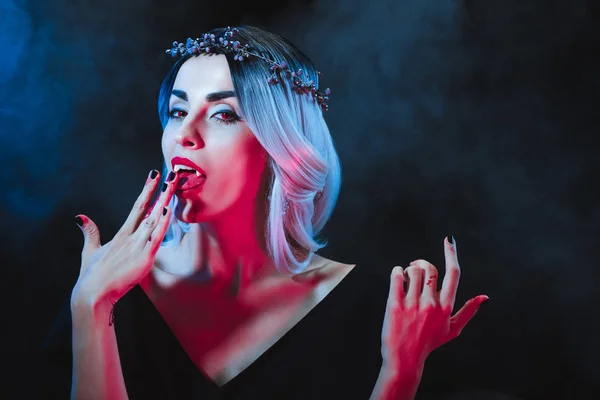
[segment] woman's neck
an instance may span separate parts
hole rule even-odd
[[[265,250],[264,229],[264,216],[249,207],[238,207],[230,210],[219,218],[209,223],[191,224],[189,232],[185,234],[182,240],[180,252],[185,258],[189,257],[186,261],[182,261],[188,271],[193,274],[199,274],[205,278],[205,284],[220,287],[232,288],[236,291],[242,290],[254,281],[262,276],[271,275],[276,271],[272,261]]]

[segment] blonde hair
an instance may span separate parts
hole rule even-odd
[[[267,80],[271,75],[268,64],[262,59],[251,57],[241,62],[233,59],[233,54],[225,54],[228,62],[235,92],[239,102],[242,114],[251,130],[268,155],[268,164],[272,178],[268,191],[268,214],[266,224],[266,240],[268,253],[281,273],[302,273],[310,262],[314,253],[325,246],[326,242],[317,238],[331,215],[338,197],[341,181],[341,170],[338,156],[320,107],[310,95],[293,92],[291,83],[283,77],[278,85],[268,85]],[[254,52],[273,60],[287,62],[291,70],[302,69],[318,87],[318,74],[312,61],[287,40],[275,34],[250,26],[240,26],[237,35],[237,40],[252,47]],[[159,114],[163,130],[168,120],[169,99],[175,78],[180,67],[191,56],[186,56],[179,60],[168,73],[162,85],[159,96]],[[189,225],[177,220],[173,215],[163,244],[180,240],[183,233],[189,231]],[[220,28],[209,32],[218,36],[225,31]],[[168,171],[165,163],[163,177]],[[170,207],[175,205],[175,196]]]

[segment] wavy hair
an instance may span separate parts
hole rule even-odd
[[[283,273],[299,273],[305,270],[315,252],[325,246],[327,242],[317,237],[331,215],[338,197],[341,181],[341,171],[339,159],[321,109],[311,95],[293,92],[291,82],[285,78],[280,79],[278,85],[268,85],[267,80],[271,75],[268,63],[256,57],[251,57],[241,62],[233,59],[234,54],[225,54],[229,67],[235,93],[239,102],[242,114],[251,130],[268,155],[268,166],[272,176],[267,195],[268,211],[265,230],[267,250],[277,269]],[[241,44],[248,43],[257,54],[279,62],[286,61],[291,70],[303,69],[318,88],[319,78],[313,62],[290,42],[282,37],[252,26],[240,26],[236,35]],[[161,86],[158,102],[159,117],[164,130],[168,121],[169,101],[175,78],[182,64],[192,56],[187,55],[178,60],[168,73]],[[183,233],[189,231],[189,224],[179,221],[172,215],[163,245],[173,241],[179,242]],[[219,28],[212,31],[218,38],[226,29]],[[165,160],[163,182],[168,169]],[[174,208],[176,200],[173,196],[170,206]]]

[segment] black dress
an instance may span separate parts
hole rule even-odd
[[[352,399],[367,400],[373,390],[381,365],[381,332],[390,281],[364,268],[355,267],[327,296],[270,348],[241,373],[220,388],[206,377],[194,364],[140,286],[136,286],[119,301],[115,308],[115,330],[126,388],[130,399],[279,399]],[[43,398],[68,399],[71,385],[72,352],[71,347],[71,314],[67,303],[63,309],[44,345],[44,351],[48,364]]]

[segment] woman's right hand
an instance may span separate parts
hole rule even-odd
[[[156,173],[154,179],[150,173],[143,189],[124,224],[111,241],[102,246],[100,240],[100,233],[95,223],[85,215],[77,215],[83,222],[81,229],[84,235],[84,243],[79,277],[71,295],[71,304],[95,307],[100,303],[115,303],[146,276],[153,265],[156,254],[165,235],[172,211],[167,207],[177,186],[177,175],[171,172],[150,212],[149,209],[152,196],[160,182],[160,174],[156,171],[152,171]]]

